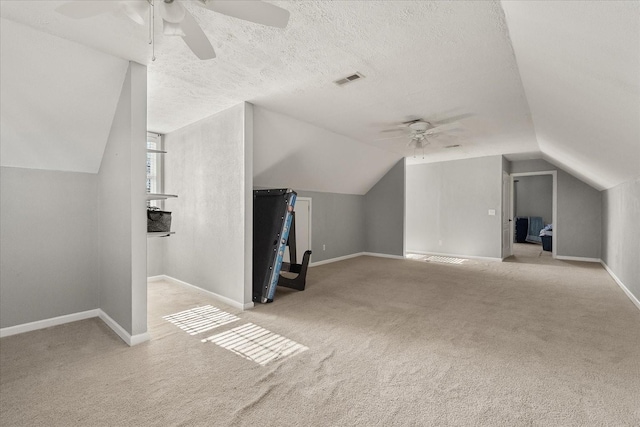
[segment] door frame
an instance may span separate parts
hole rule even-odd
[[[296,197],[297,202],[298,201],[308,201],[309,203],[309,214],[308,219],[309,217],[308,226],[308,234],[309,250],[312,250],[313,246],[312,245],[312,198],[310,197]]]
[[[514,178],[524,176],[552,175],[552,220],[553,228],[552,251],[552,258],[557,258],[557,248],[559,240],[558,226],[557,221],[558,217],[557,210],[557,170],[551,170],[549,171],[526,172],[518,173],[511,173],[511,186],[510,195],[511,199],[510,204],[511,204],[510,211],[511,224],[510,231],[510,238],[512,242],[514,238],[515,222],[514,213],[515,209],[514,204]]]

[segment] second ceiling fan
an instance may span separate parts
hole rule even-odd
[[[137,0],[97,1],[77,0],[63,4],[56,8],[57,12],[74,19],[84,19],[110,12],[120,11],[140,25],[144,25],[148,16],[150,25],[153,29],[153,17],[157,9],[163,21],[163,34],[169,36],[180,36],[197,57],[203,60],[215,58],[215,52],[206,35],[191,13],[184,6],[180,0]],[[289,11],[274,5],[262,1],[252,0],[238,0],[234,1],[214,0],[196,0],[196,4],[218,13],[260,24],[280,28],[286,28],[289,18]]]

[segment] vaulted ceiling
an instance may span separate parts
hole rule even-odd
[[[215,47],[218,58],[199,62],[179,38],[162,37],[158,17],[155,49],[157,60],[152,62],[147,28],[136,25],[121,14],[109,14],[75,22],[53,11],[62,1],[1,1],[1,17],[85,45],[114,56],[149,65],[149,129],[166,133],[245,101],[343,135],[358,144],[359,150],[384,150],[392,157],[408,156],[414,163],[501,154],[513,159],[542,157],[572,172],[597,188],[608,188],[640,174],[640,11],[638,2],[560,1],[551,2],[487,1],[468,2],[422,1],[272,1],[292,13],[287,29],[269,28],[217,14],[198,6],[195,2],[183,2],[196,18]],[[424,152],[413,153],[404,134],[384,131],[405,120],[416,118],[437,121],[459,116],[460,129],[434,139]],[[359,71],[366,78],[341,87],[332,81]],[[327,145],[338,156],[354,152]],[[446,145],[461,145],[445,150]]]

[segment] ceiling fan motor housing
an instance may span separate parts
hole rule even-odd
[[[425,133],[430,126],[429,123],[422,121],[418,121],[413,123],[409,124],[409,128],[415,132],[418,133]]]

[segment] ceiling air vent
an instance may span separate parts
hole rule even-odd
[[[341,86],[359,79],[361,79],[365,77],[357,71],[356,73],[333,82],[340,86]]]
[[[452,144],[454,145],[450,145],[443,147],[447,149],[460,147],[460,144]]]

